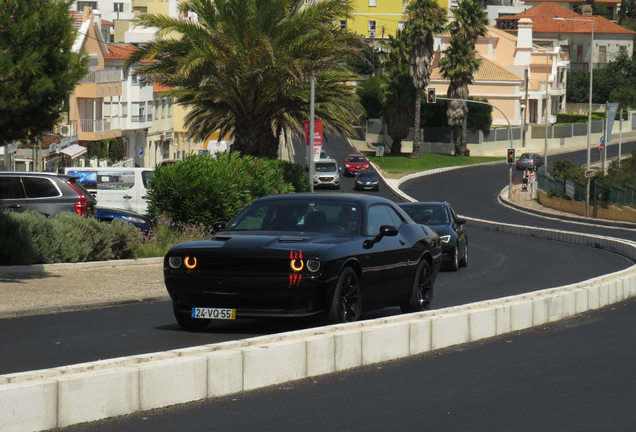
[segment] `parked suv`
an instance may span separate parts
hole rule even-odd
[[[96,199],[81,185],[77,181],[77,177],[68,175],[45,172],[22,172],[2,171],[0,175],[0,210],[5,209],[18,212],[32,210],[50,216],[63,211],[70,211],[85,216],[95,217]]]
[[[340,176],[337,161],[331,157],[326,159],[321,159],[315,162],[314,167],[313,183],[315,187],[319,186],[340,188]]]

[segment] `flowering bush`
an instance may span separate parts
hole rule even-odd
[[[179,243],[186,241],[207,239],[213,236],[213,231],[202,224],[187,224],[173,220],[162,215],[158,215],[154,221],[154,228],[147,232],[143,232],[143,242],[138,251],[138,257],[152,257],[165,255],[171,247]]]

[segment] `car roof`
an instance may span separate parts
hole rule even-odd
[[[390,203],[395,204],[391,200],[375,195],[370,195],[350,193],[322,193],[318,194],[314,193],[295,193],[291,194],[272,195],[255,199],[252,203],[256,202],[271,201],[305,201],[307,200],[329,202],[343,202],[356,203],[362,205],[366,205],[379,202],[384,203]]]
[[[399,203],[397,204],[401,207],[415,207],[419,206],[434,207],[445,207],[449,204],[446,202],[402,202],[404,203]]]
[[[315,161],[315,163],[324,162],[334,163],[338,164],[337,163],[336,159],[329,157],[327,158],[322,158],[318,160]]]
[[[44,172],[22,171],[0,171],[0,176],[30,176],[45,177],[49,177],[60,178],[64,180],[72,179],[76,179],[78,177],[72,175],[62,174],[51,172]]]
[[[354,153],[356,154],[350,154],[347,156],[348,158],[351,157],[365,157],[364,155],[359,153]]]

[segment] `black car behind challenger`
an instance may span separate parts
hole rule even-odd
[[[232,319],[252,317],[297,317],[322,315],[331,323],[356,321],[363,311],[398,305],[403,312],[423,311],[431,307],[433,287],[441,262],[441,241],[432,229],[413,222],[396,204],[384,198],[353,194],[291,194],[265,197],[251,202],[227,226],[223,221],[214,225],[219,234],[208,240],[186,242],[175,246],[167,253],[164,262],[165,284],[172,300],[176,320],[184,328],[194,330],[205,328],[212,319]]]

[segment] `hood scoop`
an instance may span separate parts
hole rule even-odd
[[[279,239],[279,243],[301,243],[305,241],[307,239],[303,238],[289,237],[284,236],[286,237],[280,237]]]

